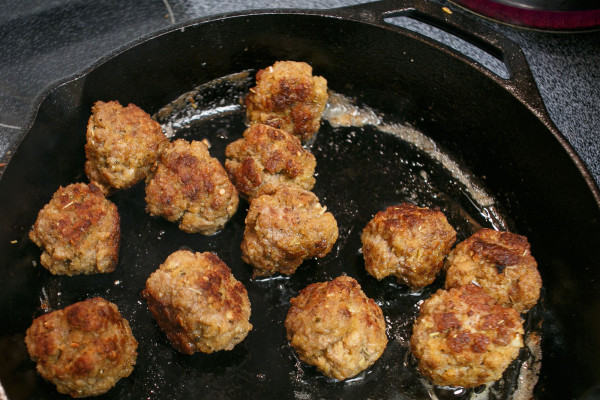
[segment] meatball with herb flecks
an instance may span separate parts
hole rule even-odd
[[[410,343],[412,353],[418,361],[418,369],[437,386],[459,386],[470,388],[500,379],[506,368],[518,355],[523,343],[523,324],[519,314],[516,310],[496,304],[495,300],[479,287],[472,284],[448,290],[439,290],[420,305],[420,313],[414,325]]]
[[[395,275],[399,282],[407,285],[413,289],[419,289],[432,283],[443,266],[444,259],[449,252],[456,238],[456,233],[442,212],[423,207],[418,207],[409,203],[387,207],[389,208],[376,214],[374,218],[365,226],[361,237],[363,254],[367,272],[379,280],[391,275]]]
[[[261,123],[285,130],[296,136],[303,142],[309,141],[319,129],[322,115],[328,101],[327,82],[323,77],[312,75],[312,67],[304,62],[280,61],[267,68],[260,70],[256,75],[256,86],[250,89],[245,101],[249,123]]]
[[[120,238],[120,219],[117,208],[112,202],[107,199],[99,188],[94,184],[75,183],[58,189],[50,201],[38,214],[37,219],[29,234],[30,239],[43,250],[40,263],[54,275],[69,275],[107,273],[114,271],[118,261]]]
[[[314,175],[316,164],[315,157],[308,151],[303,148],[298,138],[282,130],[262,124],[252,124],[244,133],[244,137],[232,143],[227,146],[225,167],[239,192],[251,199],[264,191],[269,191],[281,184],[294,184],[307,190],[311,190],[315,183]]]
[[[136,362],[138,344],[133,336],[128,322],[121,315],[116,305],[101,298],[97,297],[70,305],[61,310],[54,311],[36,318],[26,333],[25,342],[30,356],[37,364],[37,370],[42,377],[56,385],[58,392],[77,397],[95,396],[105,393],[121,379],[130,375]]]
[[[211,156],[205,143],[198,141],[188,142],[182,139],[174,141],[164,150],[148,178],[146,186],[146,195],[147,211],[153,216],[161,216],[172,222],[178,222],[180,230],[190,233],[200,233],[206,235],[210,235],[220,230],[232,216],[236,212],[239,200],[237,192],[220,162]]]
[[[342,276],[330,281],[311,284],[301,291],[297,297],[291,299],[291,305],[285,321],[288,340],[302,361],[315,366],[327,376],[342,380],[352,377],[374,364],[382,354],[387,345],[386,326],[382,310],[374,301],[365,295],[357,281],[347,276]]]
[[[268,276],[278,272],[287,275],[292,275],[305,259],[314,257],[321,258],[329,253],[338,237],[338,227],[334,216],[321,205],[317,196],[313,193],[293,185],[281,185],[272,194],[264,194],[252,200],[245,222],[245,229],[241,247],[243,261],[254,266],[254,276]]]
[[[107,195],[118,189],[126,189],[145,179],[151,168],[168,142],[159,124],[140,108],[134,104],[130,104],[126,107],[122,107],[118,101],[103,102],[99,101],[94,104],[87,128],[85,151],[86,155],[85,171],[90,181],[96,183]]]
[[[537,267],[537,263],[531,253],[530,245],[526,237],[512,233],[483,228],[464,241],[458,244],[448,257],[446,261],[446,288],[456,287],[472,282],[480,286],[490,295],[503,305],[515,308],[520,312],[525,312],[535,305],[539,299],[542,283],[541,277]]]
[[[249,322],[251,307],[247,292],[242,283],[235,279],[227,265],[214,252],[196,253],[181,249],[171,254],[159,268],[148,278],[143,295],[154,318],[175,349],[182,353],[190,355],[198,351],[206,353],[223,350],[231,350],[246,337],[253,326]]]

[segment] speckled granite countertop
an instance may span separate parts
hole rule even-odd
[[[264,8],[330,8],[366,2],[354,0],[310,0],[301,3],[283,0],[267,1],[262,0],[213,2],[200,0],[20,0],[0,0],[0,118],[0,165],[6,163],[15,149],[35,111],[37,99],[45,89],[92,64],[105,54],[133,40],[173,24],[224,12]],[[587,165],[596,182],[600,184],[600,88],[600,32],[565,34],[534,32],[501,25],[473,17],[501,32],[521,46],[529,63],[543,100],[551,118]],[[456,12],[467,13],[444,0],[433,0]]]

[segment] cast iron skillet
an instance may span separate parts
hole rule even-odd
[[[26,134],[0,180],[0,269],[2,276],[0,287],[0,378],[9,398],[61,398],[52,385],[40,378],[26,353],[22,337],[33,319],[43,313],[99,294],[118,305],[140,343],[137,369],[102,398],[313,398],[470,398],[479,391],[456,391],[429,387],[419,376],[406,346],[418,302],[441,286],[441,279],[421,293],[413,294],[390,279],[379,282],[366,274],[360,252],[360,231],[373,214],[388,205],[407,200],[443,209],[463,240],[480,226],[504,227],[529,237],[545,284],[541,302],[526,317],[528,332],[541,333],[542,358],[535,398],[594,398],[600,383],[600,301],[596,291],[599,279],[599,192],[588,172],[547,116],[522,53],[513,43],[466,18],[441,12],[437,5],[412,1],[391,1],[326,11],[257,11],[231,14],[205,19],[154,35],[105,58],[94,67],[47,92]],[[328,258],[309,261],[290,279],[251,280],[251,268],[241,262],[239,246],[247,204],[242,203],[237,214],[222,232],[210,237],[185,234],[163,220],[150,218],[144,211],[143,184],[112,196],[121,213],[123,234],[119,266],[114,273],[100,276],[56,277],[37,265],[40,251],[26,238],[38,212],[59,186],[83,180],[85,128],[93,102],[100,99],[136,103],[151,114],[196,86],[230,74],[262,68],[282,59],[307,61],[326,79],[331,89],[377,111],[379,116],[391,123],[407,123],[436,142],[439,149],[453,157],[494,200],[495,218],[479,207],[456,177],[418,148],[373,127],[335,129],[325,122],[312,148],[318,160],[316,193],[339,220],[340,240]],[[148,276],[172,252],[180,248],[216,252],[247,287],[252,302],[254,331],[231,352],[185,356],[175,352],[152,320],[139,294]],[[298,362],[285,339],[284,320],[290,298],[309,283],[334,278],[344,272],[358,279],[366,293],[381,305],[387,318],[390,343],[381,359],[367,372],[345,383],[325,379],[313,369]],[[401,15],[420,20],[463,38],[505,63],[511,77],[504,80],[466,57],[430,39],[384,22],[384,17]],[[178,131],[178,136],[193,139],[209,138],[212,154],[222,160],[225,144],[241,136],[244,124],[241,108],[233,108]],[[535,371],[539,365],[524,355],[488,393],[489,398],[510,398],[518,384],[519,369]],[[236,96],[218,85],[204,94],[207,104],[219,105],[218,97]]]

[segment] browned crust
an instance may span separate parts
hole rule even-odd
[[[210,235],[221,229],[236,211],[239,201],[236,189],[229,179],[225,170],[218,160],[210,156],[207,146],[203,142],[197,141],[187,142],[181,138],[172,142],[168,148],[163,152],[152,173],[147,179],[146,194],[147,211],[153,216],[161,216],[172,222],[179,222],[179,228],[189,233],[199,233]]]
[[[182,353],[190,355],[198,351],[208,353],[221,350],[230,350],[245,338],[253,326],[249,323],[250,313],[250,304],[245,286],[233,277],[229,268],[217,255],[209,252],[197,253],[181,250],[170,255],[160,267],[150,276],[142,293],[154,318],[174,348]]]
[[[68,394],[74,397],[82,397],[98,395],[107,392],[119,379],[130,375],[136,362],[138,344],[131,332],[128,322],[122,317],[115,305],[101,298],[93,298],[69,306],[63,309],[49,313],[35,319],[27,331],[25,340],[30,357],[37,363],[37,370],[43,377],[56,385],[59,392]]]
[[[414,289],[418,289],[432,283],[442,267],[444,259],[449,252],[456,239],[456,233],[442,212],[424,207],[419,207],[410,203],[400,203],[377,213],[364,229],[361,238],[366,271],[379,280],[394,274],[400,282],[409,286]]]
[[[250,198],[257,196],[263,188],[268,191],[281,183],[295,184],[307,190],[311,190],[315,183],[314,174],[316,163],[315,157],[309,152],[303,148],[298,138],[284,131],[262,124],[252,124],[244,133],[244,137],[228,145],[225,153],[227,157],[225,167],[239,192]]]
[[[524,331],[519,313],[514,309],[496,304],[495,300],[479,287],[473,284],[447,290],[439,290],[420,305],[420,314],[414,325],[411,340],[411,350],[419,362],[419,370],[436,385],[473,387],[499,379],[506,368],[517,356],[523,344],[522,336]]]
[[[503,232],[485,228],[480,230],[464,241],[458,244],[449,256],[446,262],[446,288],[455,287],[474,282],[481,286],[486,292],[497,300],[500,304],[512,307],[521,312],[527,311],[536,304],[539,297],[542,284],[541,277],[537,268],[537,263],[531,252],[530,245],[526,237],[508,232]]]
[[[87,140],[85,147],[86,156],[85,171],[90,181],[96,183],[105,194],[109,194],[115,189],[125,189],[141,181],[146,177],[154,163],[168,142],[159,124],[140,108],[132,103],[123,108],[118,101],[111,101],[107,102],[97,101],[92,108],[92,114],[89,119],[86,136]]]
[[[331,281],[312,284],[301,290],[298,296],[291,299],[291,306],[286,317],[285,324],[288,339],[302,361],[315,366],[326,375],[341,380],[354,376],[369,367],[381,356],[387,344],[387,338],[385,330],[385,320],[381,308],[371,299],[366,296],[354,278],[342,276]]]
[[[312,67],[304,62],[280,61],[267,68],[260,70],[256,75],[256,87],[252,88],[246,97],[245,102],[248,117],[251,122],[265,124],[288,131],[296,136],[302,141],[306,141],[313,137],[320,127],[320,120],[328,99],[327,88],[327,82],[324,78],[312,75]]]
[[[254,276],[267,276],[278,272],[288,275],[293,274],[300,264],[307,258],[314,257],[322,258],[330,252],[339,234],[336,220],[330,212],[326,212],[326,208],[321,205],[317,196],[313,193],[293,185],[281,185],[272,193],[264,194],[252,200],[245,222],[245,229],[241,247],[243,260],[254,267]]]
[[[108,273],[114,271],[118,260],[120,237],[120,220],[117,208],[114,204],[105,198],[101,190],[94,184],[75,183],[58,189],[48,204],[38,213],[38,217],[29,234],[31,240],[43,249],[41,260],[42,265],[54,274],[67,275],[102,273]]]

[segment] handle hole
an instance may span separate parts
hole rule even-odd
[[[500,54],[496,55],[484,50],[468,41],[429,24],[415,19],[409,16],[402,15],[400,16],[392,16],[383,18],[385,22],[403,28],[430,38],[455,50],[486,68],[501,78],[505,79],[509,79],[511,75],[504,62],[500,59]]]

